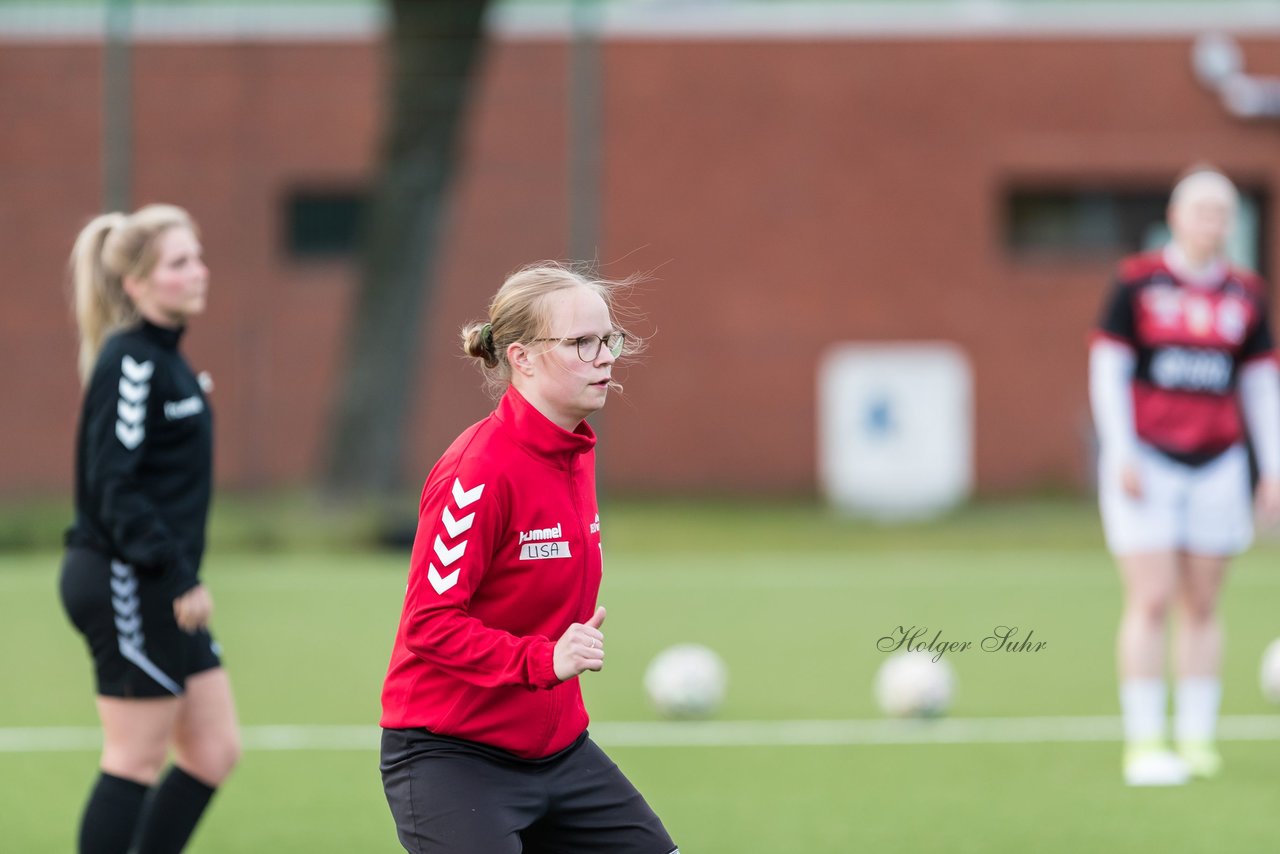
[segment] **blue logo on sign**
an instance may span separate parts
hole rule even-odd
[[[868,405],[864,415],[864,432],[870,437],[876,439],[888,439],[898,430],[894,416],[892,402],[886,394],[872,400]]]

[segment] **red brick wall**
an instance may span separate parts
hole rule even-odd
[[[1161,186],[1192,161],[1207,159],[1267,190],[1280,179],[1276,126],[1235,121],[1191,78],[1186,40],[1035,41],[610,42],[606,45],[602,258],[612,274],[651,269],[656,277],[635,296],[654,338],[644,363],[620,371],[628,390],[601,414],[601,477],[616,490],[806,492],[814,489],[815,369],[824,347],[840,340],[947,339],[967,349],[975,369],[977,477],[986,493],[1084,481],[1088,428],[1083,345],[1109,274],[1109,262],[1019,262],[1006,255],[1000,235],[1001,193],[1010,185],[1101,179],[1121,185]],[[288,188],[365,182],[377,149],[383,57],[375,44],[146,44],[136,50],[136,199],[185,203],[201,222],[215,286],[208,315],[192,328],[191,359],[215,375],[219,478],[232,486],[300,482],[317,467],[353,279],[348,264],[292,262],[283,251],[283,199]],[[62,269],[75,229],[96,211],[100,196],[100,50],[92,45],[0,44],[0,111],[10,129],[0,136],[0,359],[7,368],[0,376],[0,493],[64,489],[69,483],[77,388]],[[467,133],[466,158],[442,264],[443,288],[424,325],[423,351],[414,366],[416,406],[408,481],[417,482],[453,435],[488,409],[475,371],[458,356],[456,328],[481,312],[505,272],[531,259],[563,256],[567,238],[565,56],[555,42],[508,41],[491,46]],[[1252,71],[1280,73],[1280,44],[1246,43]]]
[[[663,266],[663,283],[646,303],[661,327],[652,364],[633,386],[639,417],[628,418],[616,437],[629,453],[614,459],[612,474],[630,484],[810,488],[814,455],[814,364],[830,340],[948,339],[968,350],[975,370],[977,478],[987,492],[1083,480],[1088,421],[1083,341],[1100,301],[1110,266],[1014,263],[1005,255],[1000,236],[1000,190],[1012,182],[1095,177],[1160,184],[1201,157],[1273,185],[1278,174],[1276,128],[1235,123],[1190,77],[1186,42],[929,42],[618,45],[610,53],[608,236],[611,256],[639,248],[634,262]],[[653,410],[668,412],[681,427],[661,430]],[[669,457],[683,462],[670,468],[651,462]]]
[[[0,47],[0,111],[6,128],[0,135],[0,280],[4,298],[0,312],[0,393],[0,483],[8,492],[27,487],[61,487],[70,482],[71,442],[76,409],[75,352],[62,276],[63,266],[78,218],[92,214],[102,191],[96,144],[99,123],[97,75],[101,54],[96,48],[47,46],[20,48],[4,45]]]

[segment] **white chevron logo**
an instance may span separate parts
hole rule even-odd
[[[464,540],[455,547],[451,549],[446,548],[441,538],[437,536],[434,543],[434,549],[437,556],[441,562],[443,567],[447,567],[457,561],[465,552],[467,541]]]
[[[121,421],[117,421],[115,427],[116,436],[125,447],[129,450],[134,450],[140,445],[145,436],[145,429],[140,425],[130,426]]]
[[[115,426],[116,436],[125,448],[131,451],[136,449],[142,442],[145,437],[145,403],[150,391],[148,382],[154,371],[154,363],[150,361],[139,363],[127,354],[122,358],[121,369],[122,375],[118,386],[120,398],[117,405],[118,419]]]
[[[136,592],[137,586],[136,580],[126,577],[116,577],[111,579],[111,587],[116,596],[123,598],[131,597]]]
[[[113,561],[111,567],[113,576],[110,580],[114,595],[111,600],[115,614],[114,621],[117,628],[122,651],[127,644],[140,649],[145,642],[142,630],[142,619],[139,610],[140,603],[136,593],[138,582],[131,566],[118,561]]]
[[[455,482],[452,489],[452,495],[459,509],[465,508],[479,499],[483,490],[485,485],[481,484],[469,490],[464,490],[459,479],[455,478]]]
[[[144,419],[146,410],[144,406],[135,404],[131,404],[122,399],[118,401],[117,412],[120,420],[131,425],[140,425]]]
[[[428,579],[430,583],[438,594],[443,594],[456,585],[460,573],[460,569],[456,569],[447,576],[442,577],[433,564],[429,564]]]
[[[442,512],[442,520],[451,538],[455,538],[460,534],[465,532],[471,528],[475,517],[475,512],[456,520],[451,513],[447,505]]]
[[[127,618],[119,616],[115,617],[115,624],[120,633],[127,635],[134,635],[141,626],[141,619],[139,615],[135,615]]]
[[[139,363],[126,353],[123,358],[121,366],[123,374],[133,383],[147,383],[154,373],[154,364],[151,360]]]
[[[146,400],[149,394],[149,384],[135,384],[122,377],[118,387],[121,397],[133,404],[138,404]]]
[[[472,527],[475,517],[475,512],[456,518],[448,506],[443,509],[441,519],[451,539],[463,534]],[[448,567],[462,557],[465,552],[467,544],[466,539],[451,549],[446,547],[442,538],[437,534],[433,545],[436,556],[442,567]],[[456,505],[460,510],[478,501],[486,484],[479,484],[468,490],[464,488],[460,480],[456,477],[452,489],[452,496]],[[428,579],[438,594],[443,594],[455,586],[459,580],[460,569],[455,569],[447,575],[443,575],[429,562]]]

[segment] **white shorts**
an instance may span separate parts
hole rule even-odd
[[[1121,490],[1119,465],[1104,454],[1099,467],[1099,498],[1105,536],[1110,551],[1115,555],[1168,551],[1182,551],[1209,556],[1232,556],[1247,550],[1253,539],[1253,512],[1247,451],[1237,444],[1206,465],[1194,467],[1174,461],[1144,443],[1139,443],[1138,464],[1143,490],[1141,499],[1133,499]]]

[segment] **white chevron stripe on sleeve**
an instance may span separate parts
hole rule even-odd
[[[118,387],[120,397],[117,403],[118,419],[115,426],[115,433],[122,445],[128,450],[135,450],[142,442],[145,437],[145,402],[149,396],[150,388],[148,382],[154,371],[153,361],[138,362],[126,353],[121,362],[121,376]]]
[[[443,594],[456,585],[460,573],[460,569],[456,569],[447,576],[442,577],[433,564],[429,563],[428,580],[438,594]]]
[[[452,496],[459,509],[465,508],[479,499],[486,484],[480,484],[469,490],[464,490],[459,479],[455,478],[455,482],[452,489]]]
[[[139,363],[126,353],[121,364],[122,373],[133,383],[147,383],[153,375],[154,369],[154,362],[150,360]]]
[[[120,397],[133,404],[139,404],[146,400],[149,394],[149,384],[137,384],[129,382],[126,378],[122,377],[118,386]]]
[[[143,427],[139,425],[130,426],[121,421],[117,421],[115,427],[115,433],[120,442],[129,450],[135,450],[141,443],[145,436],[145,431]]]
[[[442,521],[451,538],[455,538],[471,528],[476,515],[474,512],[465,516],[460,519],[455,519],[451,513],[449,508],[446,504],[442,514]]]
[[[121,398],[117,405],[117,413],[120,420],[128,425],[141,425],[145,417],[146,412],[145,407],[139,404],[131,404]]]
[[[437,535],[435,539],[434,546],[435,552],[443,567],[447,567],[457,561],[464,553],[467,545],[467,541],[463,541],[453,548],[446,548],[441,538]]]
[[[476,514],[473,512],[459,518],[454,516],[450,508],[446,505],[442,512],[441,520],[451,539],[465,533],[473,526]],[[465,539],[452,548],[446,547],[442,538],[437,534],[433,546],[436,556],[443,568],[453,564],[464,555],[468,543]],[[464,488],[459,478],[455,478],[451,491],[454,502],[460,510],[478,501],[485,487],[483,483],[468,489]],[[438,594],[443,594],[454,587],[458,582],[461,568],[455,569],[445,576],[430,562],[428,568],[428,581]]]

